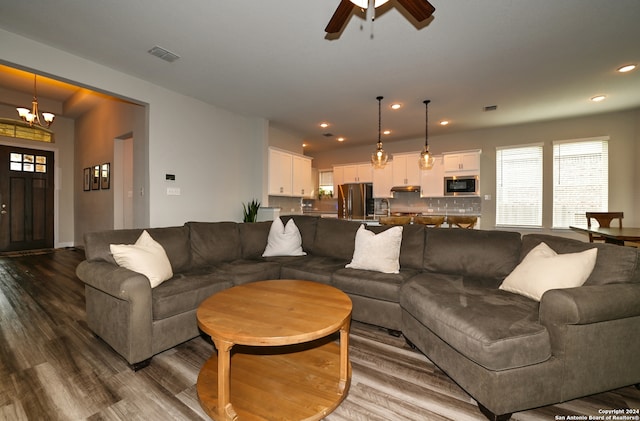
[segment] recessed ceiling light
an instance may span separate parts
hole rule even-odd
[[[443,126],[445,126],[449,124],[450,122],[447,120],[441,120],[439,124]]]
[[[384,136],[385,135],[387,135],[391,134],[391,131],[390,130],[387,130],[383,131]]]
[[[337,141],[342,142],[346,139],[343,137],[339,137],[338,136]]]
[[[305,147],[307,147],[307,145],[308,144],[304,143],[302,145],[303,149]]]
[[[606,96],[604,95],[598,95],[591,98],[591,101],[596,102],[600,102],[606,99]]]
[[[635,69],[636,69],[637,66],[634,64],[628,64],[617,69],[618,72],[624,73],[629,72]]]
[[[398,103],[393,103],[390,107],[392,108],[390,109],[396,110],[401,108],[402,106],[402,104]]]
[[[320,127],[322,128],[326,128],[330,125],[329,124],[325,122],[321,122],[323,123],[320,123]]]

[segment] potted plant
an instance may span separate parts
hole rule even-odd
[[[254,199],[247,204],[243,203],[243,222],[257,222],[257,217],[258,211],[260,207],[260,203]]]

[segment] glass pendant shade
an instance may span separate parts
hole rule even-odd
[[[425,146],[420,154],[420,157],[418,163],[421,170],[429,170],[433,168],[434,162],[435,161],[434,157],[430,154],[428,146]]]
[[[388,161],[388,154],[384,151],[382,147],[381,134],[381,101],[383,98],[381,95],[376,98],[378,101],[378,138],[377,147],[376,151],[372,154],[371,158],[371,162],[374,169],[383,169]]]
[[[424,100],[425,108],[425,142],[424,147],[420,154],[420,157],[418,161],[419,168],[422,170],[429,170],[433,168],[434,162],[434,157],[430,154],[429,150],[428,139],[428,105],[430,102],[430,100]]]
[[[382,148],[382,144],[380,141],[377,145],[377,149],[371,156],[371,162],[374,169],[383,169],[388,161],[388,155]]]

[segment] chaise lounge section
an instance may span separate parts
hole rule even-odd
[[[523,237],[517,232],[427,228],[420,225],[404,225],[402,231],[399,274],[344,267],[352,260],[359,223],[301,215],[291,217],[299,229],[304,256],[261,257],[269,238],[271,223],[189,222],[181,227],[155,228],[146,230],[165,250],[175,276],[153,289],[145,276],[118,266],[110,252],[110,244],[134,244],[142,229],[90,233],[85,236],[86,260],[77,267],[77,274],[86,284],[87,323],[91,329],[135,368],[148,364],[152,356],[199,335],[195,313],[200,302],[217,291],[243,283],[269,279],[302,279],[330,284],[346,292],[353,301],[353,320],[383,327],[404,336],[472,396],[489,419],[508,419],[511,413],[640,383],[640,359],[636,358],[640,343],[640,263],[637,249],[603,244],[596,245],[559,237],[531,234]],[[597,247],[596,264],[583,286],[548,290],[539,301],[499,288],[506,277],[542,242],[560,254],[575,253]],[[391,228],[370,226],[369,230],[379,233]]]

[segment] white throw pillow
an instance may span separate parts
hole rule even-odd
[[[583,285],[591,273],[595,265],[597,256],[597,248],[593,248],[577,253],[558,254],[546,244],[542,242],[528,253],[522,261],[505,279],[499,288],[503,290],[519,294],[538,301],[547,290],[577,287]]]
[[[285,226],[280,218],[276,218],[272,223],[269,234],[266,248],[262,255],[263,257],[280,256],[301,256],[306,255],[302,248],[302,240],[300,232],[293,219],[290,219]]]
[[[364,225],[361,225],[356,234],[354,252],[351,263],[347,264],[346,268],[362,269],[387,273],[399,273],[400,266],[399,261],[400,249],[402,238],[403,226],[397,226],[390,228],[378,234],[366,229]]]
[[[110,244],[110,250],[117,264],[128,269],[145,275],[149,280],[152,288],[171,278],[173,274],[170,262],[163,247],[150,236],[145,229],[134,245],[119,244]]]

